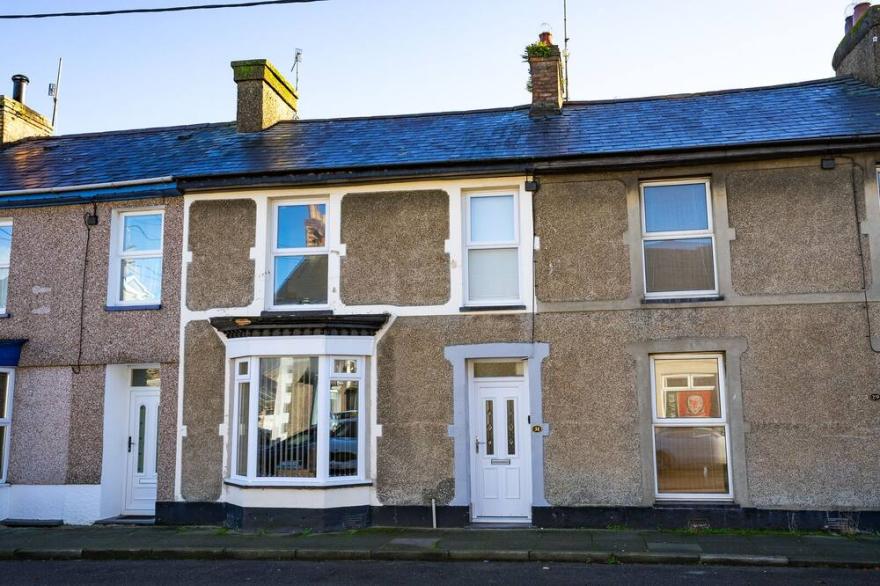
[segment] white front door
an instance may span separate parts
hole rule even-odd
[[[525,378],[472,378],[471,383],[470,442],[472,469],[471,483],[473,520],[485,522],[528,522],[531,518],[531,451],[528,418],[528,396]]]
[[[157,462],[159,389],[132,389],[130,393],[129,422],[128,426],[126,492],[124,514],[137,515],[154,515],[155,505],[157,493]]]

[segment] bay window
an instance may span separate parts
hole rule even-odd
[[[512,305],[521,303],[519,264],[518,202],[515,194],[508,192],[469,193],[465,199],[465,291],[466,305],[477,306]]]
[[[327,202],[323,200],[296,200],[276,202],[273,206],[273,232],[271,245],[272,279],[272,307],[281,307],[311,305],[326,305],[328,301],[328,264],[329,250],[327,240]]]
[[[708,180],[645,182],[641,186],[643,258],[646,298],[692,297],[713,296],[718,292],[716,275],[715,244],[713,229],[710,185]]]
[[[233,425],[231,475],[233,479],[267,483],[313,484],[364,479],[364,360],[359,357],[325,356],[261,356],[238,358],[234,363]]]
[[[651,356],[651,365],[655,467],[655,496],[660,499],[728,499],[732,498],[731,483],[729,429],[725,391],[724,362],[721,354],[694,355],[690,354]]]

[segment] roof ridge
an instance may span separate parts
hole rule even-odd
[[[226,121],[222,122],[207,122],[184,125],[162,126],[139,128],[98,131],[56,135],[27,137],[18,141],[13,142],[2,145],[3,148],[20,144],[27,142],[48,141],[55,139],[101,137],[109,135],[150,133],[190,130],[227,125],[231,126],[236,123],[233,121]]]
[[[666,94],[626,98],[614,98],[594,100],[574,100],[565,102],[566,105],[587,105],[644,101],[653,101],[679,99],[760,91],[831,84],[841,82],[855,81],[862,84],[851,75],[837,77],[819,78],[819,79],[762,86],[757,86],[697,92],[673,94]]]
[[[278,125],[296,123],[296,124],[330,122],[382,119],[390,119],[411,118],[467,115],[500,112],[508,112],[528,109],[530,105],[521,105],[478,109],[425,112],[395,114],[352,116],[307,119],[285,120],[279,122]]]

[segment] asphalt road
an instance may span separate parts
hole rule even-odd
[[[6,561],[0,562],[0,584],[197,584],[240,583],[244,582],[304,584],[433,584],[444,583],[512,586],[518,584],[624,584],[628,586],[668,584],[742,583],[755,584],[844,584],[851,585],[880,583],[880,571],[813,568],[773,568],[639,565],[593,565],[569,563],[435,562],[320,562],[190,561]]]

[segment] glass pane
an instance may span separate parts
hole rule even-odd
[[[515,455],[516,432],[515,417],[515,409],[514,400],[508,399],[507,402],[507,451],[508,455]]]
[[[322,304],[327,303],[328,271],[328,255],[310,255],[308,256],[297,256],[275,257],[274,287],[275,291],[274,304],[279,305]]]
[[[5,479],[6,475],[6,471],[4,467],[5,455],[5,442],[7,430],[8,428],[5,426],[0,426],[0,480]]]
[[[326,204],[310,204],[306,205],[284,205],[278,207],[277,243],[275,248],[296,248],[319,247],[325,246],[325,234]]]
[[[358,472],[358,418],[359,410],[358,395],[359,389],[357,381],[332,381],[330,388],[330,424],[329,473],[330,477],[356,476]]]
[[[131,370],[131,386],[136,387],[160,387],[160,368],[136,368]]]
[[[260,381],[257,420],[257,477],[286,477],[315,478],[317,470],[317,435],[318,359],[314,357],[297,358],[289,357],[260,359]]]
[[[663,493],[729,494],[725,427],[655,427],[656,459],[658,490]]]
[[[137,473],[144,473],[145,440],[146,424],[146,406],[142,405],[139,408],[138,444],[137,442]]]
[[[499,377],[522,377],[524,374],[524,361],[487,362],[479,361],[481,362],[474,362],[474,375],[476,378]]]
[[[7,304],[8,288],[9,268],[0,268],[0,308],[6,308]]]
[[[712,357],[708,359],[663,359],[655,361],[655,384],[657,395],[657,418],[721,418],[720,393],[717,383],[718,361]],[[699,378],[712,384],[702,384],[700,390],[695,390],[686,382],[693,379],[687,375],[694,375],[693,380]],[[685,384],[680,384],[683,378]]]
[[[9,417],[8,410],[8,373],[4,372],[0,372],[0,419],[4,419]]]
[[[123,215],[124,228],[123,237],[123,252],[144,251],[160,251],[162,240],[162,214],[150,214],[148,215]]]
[[[470,198],[470,242],[511,242],[515,240],[515,230],[514,197],[510,195],[475,197]]]
[[[353,374],[357,373],[357,360],[353,359],[335,359],[334,362],[334,373],[347,374]]]
[[[517,249],[485,249],[485,250],[468,250],[468,296],[470,301],[488,301],[495,300],[510,301],[519,299],[518,276],[518,258]]]
[[[708,230],[708,215],[706,195],[706,185],[702,183],[697,184],[650,186],[644,187],[645,224],[647,232],[660,232],[694,230]]]
[[[154,302],[160,300],[162,275],[162,258],[133,258],[131,259],[123,259],[120,278],[121,282],[120,291],[122,301],[135,301]]]
[[[238,362],[238,375],[243,376],[247,375],[249,371],[249,364],[247,360],[242,361]]]
[[[10,261],[11,244],[13,229],[12,225],[2,225],[0,228],[0,264],[8,264]]]
[[[238,406],[237,436],[236,437],[237,452],[236,461],[236,473],[241,476],[247,476],[248,456],[250,384],[246,382],[238,384],[239,395]]]
[[[485,400],[485,416],[486,446],[486,455],[494,455],[494,402],[491,400]]]
[[[649,293],[662,292],[715,291],[713,248],[711,238],[696,238],[693,239],[657,240],[644,242],[646,289]]]

